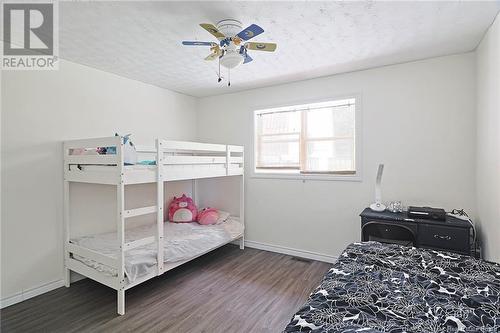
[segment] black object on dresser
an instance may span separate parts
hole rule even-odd
[[[467,221],[447,215],[444,221],[413,218],[408,217],[407,212],[395,213],[388,211],[376,212],[366,207],[361,214],[361,240],[366,241],[373,240],[388,243],[396,243],[404,245],[453,252],[466,255],[475,256],[473,241],[473,234],[472,225]]]

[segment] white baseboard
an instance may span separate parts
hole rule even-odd
[[[249,240],[245,240],[245,245],[246,247],[258,249],[273,252],[304,258],[319,261],[330,263],[334,263],[338,258],[335,256],[318,253],[309,251],[296,249],[277,245],[273,245],[254,241]]]
[[[34,288],[28,289],[11,296],[4,298],[0,300],[0,309],[2,309],[9,306],[23,301],[64,286],[64,280],[57,280]]]

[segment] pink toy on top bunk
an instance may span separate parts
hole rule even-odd
[[[170,222],[177,222],[181,223],[188,222],[193,222],[197,220],[198,211],[196,206],[191,198],[183,194],[182,197],[177,198],[175,195],[169,206],[168,213],[168,218]]]

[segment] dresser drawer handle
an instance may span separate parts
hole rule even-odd
[[[451,240],[451,237],[447,235],[443,235],[445,236],[441,235],[435,234],[432,236],[437,239],[446,240]]]

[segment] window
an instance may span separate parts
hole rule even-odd
[[[356,98],[351,98],[324,102],[261,110],[255,111],[255,173],[310,174],[356,175]]]

